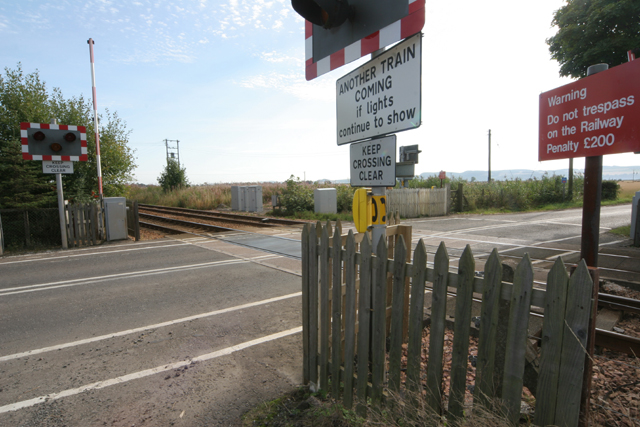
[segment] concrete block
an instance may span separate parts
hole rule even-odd
[[[337,190],[334,188],[323,188],[319,189],[314,189],[314,213],[337,213]]]
[[[232,210],[237,211],[245,211],[245,187],[239,186],[232,186],[231,189],[232,200],[231,204]]]
[[[247,186],[246,189],[246,207],[245,211],[250,212],[263,212],[262,190],[262,186]]]

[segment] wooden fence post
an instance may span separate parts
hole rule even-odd
[[[309,384],[310,373],[309,340],[309,282],[309,265],[310,261],[309,252],[309,243],[310,225],[306,224],[303,229],[301,239],[302,265],[301,264],[302,274],[302,317],[303,339],[303,384]]]
[[[449,406],[449,413],[454,423],[464,417],[464,405],[468,360],[469,340],[474,277],[475,271],[475,261],[470,246],[467,245],[459,261],[458,280],[456,294],[455,318],[450,381]]]
[[[91,203],[90,205],[91,207],[90,211],[91,237],[92,244],[95,245],[97,244],[97,235],[98,231],[97,226],[97,207],[95,203]]]
[[[584,360],[587,353],[586,348],[589,318],[591,317],[591,289],[593,285],[585,260],[581,260],[576,270],[570,278],[567,293],[567,303],[564,320],[565,330],[563,334],[562,352],[560,360],[560,371],[558,385],[558,400],[555,407],[561,404],[562,410],[556,413],[556,425],[571,427],[577,426],[579,418],[584,366]]]
[[[29,247],[31,246],[30,231],[30,226],[29,219],[28,210],[25,209],[23,212],[24,229],[26,246]]]
[[[562,344],[562,337],[564,329],[564,318],[569,277],[562,259],[558,257],[548,275],[545,299],[544,316],[541,342],[542,346],[540,364],[540,372],[538,380],[538,387],[546,392],[539,394],[536,402],[535,425],[545,426],[554,424],[556,416],[556,406]]]
[[[420,370],[422,343],[423,322],[424,312],[424,298],[425,288],[427,255],[425,246],[422,240],[420,240],[414,252],[413,265],[413,272],[411,294],[411,305],[409,323],[407,355],[407,376],[406,383],[407,389],[417,396],[421,396],[421,385]]]
[[[341,344],[342,330],[341,324],[342,306],[342,262],[341,256],[342,250],[341,227],[336,223],[333,240],[332,257],[333,266],[332,279],[332,316],[331,363],[332,393],[337,398],[340,391],[340,368],[342,361],[342,348]]]
[[[493,249],[484,269],[483,293],[480,320],[476,374],[474,394],[474,403],[477,402],[487,408],[491,408],[491,402],[495,395],[494,369],[496,346],[496,340],[499,318],[499,301],[501,296],[502,268],[497,249]]]
[[[358,400],[357,413],[363,417],[366,413],[366,400],[367,396],[370,350],[371,315],[372,307],[372,249],[370,239],[366,232],[360,246],[362,259],[360,267],[359,317],[358,345],[357,352],[358,356],[357,379],[356,387]]]
[[[405,297],[405,276],[406,254],[406,247],[403,236],[400,235],[395,248],[392,290],[392,309],[390,335],[389,366],[389,388],[394,391],[399,391],[400,387],[400,372],[402,352],[404,315]]]
[[[443,366],[443,350],[445,330],[445,323],[448,279],[449,261],[449,257],[444,242],[441,242],[436,253],[434,263],[431,314],[430,339],[429,346],[429,362],[427,366],[427,405],[437,414],[442,414],[442,388]]]
[[[354,366],[355,350],[356,297],[356,283],[355,240],[353,231],[349,230],[346,247],[345,269],[346,271],[346,282],[344,324],[345,337],[344,378],[343,402],[346,409],[351,409],[353,405]]]
[[[525,366],[526,341],[528,336],[528,327],[533,280],[533,271],[529,255],[526,253],[516,269],[513,286],[506,346],[505,360],[502,390],[502,395],[505,405],[505,411],[513,425],[517,425],[520,416],[520,412],[524,370]]]
[[[372,342],[371,344],[372,360],[372,395],[371,397],[373,404],[379,404],[382,400],[385,367],[386,327],[386,295],[387,273],[387,247],[385,239],[379,239],[376,253],[376,257],[373,262],[372,284],[373,294]]]
[[[134,213],[135,233],[135,237],[136,241],[142,240],[141,239],[140,227],[139,216],[139,204],[137,200],[135,200],[133,204]]]
[[[328,390],[328,369],[329,331],[330,327],[329,308],[329,295],[330,281],[331,277],[329,267],[330,262],[329,243],[329,231],[330,225],[323,227],[321,241],[320,254],[320,347],[319,366],[320,364],[319,388],[323,390]]]
[[[318,238],[315,224],[311,226],[309,232],[309,260],[308,271],[309,275],[308,284],[309,316],[309,381],[313,392],[317,391],[318,383],[318,367],[317,363],[318,347],[318,257],[317,246]]]

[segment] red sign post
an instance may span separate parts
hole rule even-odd
[[[590,157],[608,154],[640,151],[640,61],[632,61],[541,94],[539,104],[539,161],[580,157]]]

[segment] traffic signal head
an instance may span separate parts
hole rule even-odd
[[[291,0],[292,7],[298,14],[308,21],[316,25],[329,29],[337,27],[344,23],[348,19],[352,20],[355,14],[355,9],[349,5],[348,0]]]
[[[87,161],[87,153],[86,132],[85,127],[81,126],[28,123],[21,123],[21,136],[23,159],[28,160],[82,161]]]
[[[400,162],[407,162],[417,164],[418,162],[418,155],[422,151],[418,149],[418,145],[412,145],[408,146],[400,146]]]

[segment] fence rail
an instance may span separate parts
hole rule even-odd
[[[437,189],[396,189],[387,191],[387,211],[398,211],[403,218],[415,218],[423,216],[444,216],[448,214],[450,201],[449,188],[449,184],[443,188]]]
[[[449,272],[449,256],[443,242],[437,250],[432,268],[427,266],[427,256],[424,244],[420,241],[411,259],[404,243],[406,235],[391,236],[396,242],[393,250],[389,250],[387,242],[381,239],[373,255],[368,234],[341,236],[341,228],[318,224],[304,227],[302,236],[303,352],[303,379],[314,388],[329,390],[329,378],[334,396],[341,396],[345,406],[351,408],[355,401],[359,402],[358,410],[362,412],[364,402],[380,405],[385,390],[401,390],[426,391],[426,403],[436,415],[448,411],[448,420],[454,422],[464,417],[468,359],[472,293],[483,294],[473,404],[489,407],[495,396],[502,395],[502,410],[515,426],[520,416],[530,304],[545,308],[537,397],[535,425],[577,426],[578,422],[588,326],[590,314],[592,281],[583,260],[570,279],[560,257],[548,275],[547,292],[533,288],[533,274],[530,260],[527,254],[516,270],[513,283],[502,282],[502,267],[495,248],[485,266],[484,278],[476,277],[474,258],[468,245],[460,259],[457,273]],[[453,348],[448,397],[443,399],[442,391],[446,293],[448,288],[456,288],[456,298]],[[429,362],[426,368],[421,364],[424,294],[428,283],[432,295],[432,307],[428,348]],[[496,338],[499,311],[506,304],[510,307],[506,340]],[[499,342],[506,342],[504,350],[505,358],[501,375],[497,375],[496,348]],[[405,364],[402,347],[405,341],[407,345]],[[405,380],[400,373],[406,369]]]
[[[2,223],[2,244],[4,248],[0,253],[5,252],[13,252],[60,245],[61,241],[59,221],[59,214],[57,208],[43,208],[39,209],[0,209],[0,220]]]

